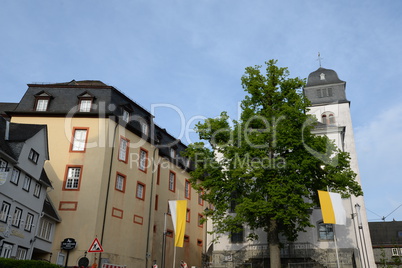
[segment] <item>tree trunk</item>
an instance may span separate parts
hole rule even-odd
[[[276,220],[272,219],[271,218],[268,233],[268,240],[270,256],[270,268],[281,268],[280,249],[278,233],[278,228]]]

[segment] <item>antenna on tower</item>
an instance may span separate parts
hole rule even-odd
[[[321,67],[321,60],[324,58],[321,58],[320,53],[319,51],[318,54],[318,59],[317,59],[319,62],[319,67]]]

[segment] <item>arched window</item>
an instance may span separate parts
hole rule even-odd
[[[333,240],[334,238],[334,233],[333,224],[326,224],[321,221],[317,224],[318,230],[319,240]]]
[[[321,122],[324,124],[331,125],[335,124],[336,120],[335,119],[334,113],[332,112],[324,112],[321,116]]]

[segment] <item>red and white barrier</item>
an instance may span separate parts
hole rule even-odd
[[[104,264],[103,263],[102,268],[126,268],[126,265],[122,265],[110,264]]]

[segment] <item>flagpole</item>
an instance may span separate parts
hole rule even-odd
[[[176,246],[174,246],[174,253],[173,264],[172,268],[175,268],[176,256]]]
[[[340,268],[339,259],[338,249],[336,236],[335,233],[335,229],[334,232],[334,237],[335,249],[336,253],[337,267]]]

